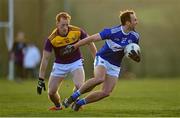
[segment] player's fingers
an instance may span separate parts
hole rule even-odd
[[[138,54],[140,57],[140,51],[138,49]]]
[[[128,53],[128,55],[130,58],[134,56],[130,53]]]
[[[136,61],[139,62],[140,62],[140,58],[136,58]]]
[[[131,52],[133,55],[137,55],[138,54],[134,51],[136,50],[131,50]]]
[[[46,91],[46,86],[44,84],[44,91]]]
[[[37,93],[40,95],[42,91],[42,88],[38,87],[37,88]]]

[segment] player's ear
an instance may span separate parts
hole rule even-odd
[[[126,25],[128,26],[132,23],[130,21],[126,21]]]
[[[60,23],[60,21],[56,21],[56,25],[57,27]]]

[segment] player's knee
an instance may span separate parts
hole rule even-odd
[[[99,84],[100,84],[104,82],[105,78],[97,78],[96,80],[98,85]]]
[[[54,96],[52,95],[56,94],[56,91],[49,90],[48,93],[49,96]]]
[[[84,83],[80,83],[75,85],[76,90],[78,90],[83,84]]]

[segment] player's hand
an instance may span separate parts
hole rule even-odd
[[[67,45],[64,50],[63,55],[69,54],[75,51],[75,47],[72,45]]]
[[[137,53],[133,50],[132,49],[130,54],[129,52],[129,57],[133,60],[137,62],[140,62],[140,52],[138,51]]]
[[[42,93],[42,89],[44,89],[45,92],[46,90],[45,83],[44,79],[40,78],[39,77],[37,88],[37,93],[40,94]]]

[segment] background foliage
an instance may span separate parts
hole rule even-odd
[[[126,60],[123,65],[124,65],[123,70],[127,69],[131,72],[135,73],[139,77],[172,77],[179,76],[180,66],[179,59],[180,61],[180,56],[178,52],[180,42],[179,37],[180,39],[180,25],[179,20],[180,16],[178,12],[180,9],[180,1],[178,0],[113,0],[14,0],[15,4],[14,15],[15,29],[14,31],[15,35],[20,30],[26,32],[26,38],[33,41],[42,51],[43,47],[43,43],[45,38],[49,35],[51,31],[55,26],[55,18],[56,14],[66,9],[72,16],[72,24],[83,28],[90,34],[92,34],[101,31],[105,27],[110,27],[119,24],[118,14],[120,10],[129,9],[134,9],[137,13],[138,18],[139,22],[137,29],[141,36],[141,40],[140,42],[142,50],[142,62],[139,64],[133,63],[132,61]],[[8,60],[8,52],[6,46],[4,33],[5,29],[0,28],[0,76],[7,76]],[[85,58],[85,64],[86,74],[91,77],[92,71],[92,65],[93,61],[92,57],[89,57],[89,53],[84,50],[83,49],[83,53]],[[0,20],[5,22],[8,18],[7,11],[7,0],[0,0]],[[95,43],[97,44],[98,48],[102,46],[102,42]],[[51,64],[49,64],[49,72],[50,70]]]

